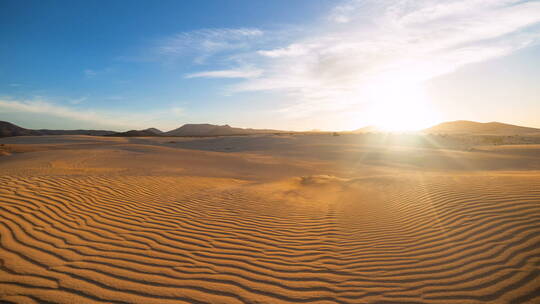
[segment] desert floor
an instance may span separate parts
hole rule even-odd
[[[468,146],[431,136],[321,135],[270,135],[205,138],[126,138],[70,136],[14,137],[0,140],[0,303],[450,303],[540,303],[540,145]]]

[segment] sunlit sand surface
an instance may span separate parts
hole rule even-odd
[[[436,137],[385,137],[381,135],[311,135],[248,136],[209,138],[115,138],[76,136],[11,137],[0,140],[0,229],[0,301],[13,303],[423,303],[540,303],[540,145],[474,146]]]

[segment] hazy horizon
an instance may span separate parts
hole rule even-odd
[[[485,124],[490,123],[496,123],[528,128],[539,129],[534,127],[522,125],[517,125],[496,121],[490,121],[482,122],[466,120],[456,120],[454,121],[445,121],[439,122],[433,125],[430,125],[424,128],[415,130],[386,130],[373,125],[368,125],[353,129],[344,130],[330,129],[321,129],[317,128],[301,130],[290,130],[278,128],[253,128],[249,126],[242,126],[227,124],[218,125],[205,122],[198,122],[194,123],[190,122],[186,122],[170,129],[164,129],[152,127],[152,126],[133,129],[117,129],[111,128],[106,130],[109,131],[122,132],[136,130],[158,129],[159,131],[166,132],[175,130],[185,125],[203,125],[208,124],[218,126],[228,126],[234,128],[253,129],[264,130],[264,129],[280,131],[303,132],[348,132],[355,131],[367,128],[375,128],[382,132],[401,133],[417,133],[443,124],[450,123],[469,122]],[[23,125],[20,125],[11,121],[6,121],[24,129],[43,130],[44,129],[55,130],[55,129],[39,127],[32,128],[28,128]],[[84,130],[84,128],[76,127],[71,129],[56,129],[57,130]]]
[[[540,128],[540,45],[540,2],[507,0],[487,1],[384,1],[280,1],[261,2],[247,1],[203,1],[191,2],[161,1],[159,7],[151,2],[131,2],[3,1],[0,5],[1,33],[4,47],[0,49],[0,119],[31,129],[106,129],[120,131],[153,127],[169,131],[186,123],[228,124],[235,127],[302,131],[314,129],[344,131],[374,125],[391,130],[416,130],[453,120],[491,121]]]

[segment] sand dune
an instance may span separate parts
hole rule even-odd
[[[540,129],[520,126],[496,122],[482,123],[471,121],[465,121],[457,121],[445,122],[424,130],[422,131],[428,133],[467,134],[509,135],[540,134]]]
[[[375,144],[358,136],[266,136],[176,140],[147,138],[98,138],[86,136],[2,138],[7,156],[0,156],[0,300],[9,303],[466,303],[534,303],[540,301],[540,146],[520,146],[476,147],[474,152],[420,145]]]

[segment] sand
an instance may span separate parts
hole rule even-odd
[[[384,138],[362,135],[321,135],[267,136],[259,135],[212,138],[115,138],[80,136],[17,137],[0,139],[0,265],[0,301],[8,303],[418,303],[540,303],[540,145],[476,146],[450,145],[429,138]]]

